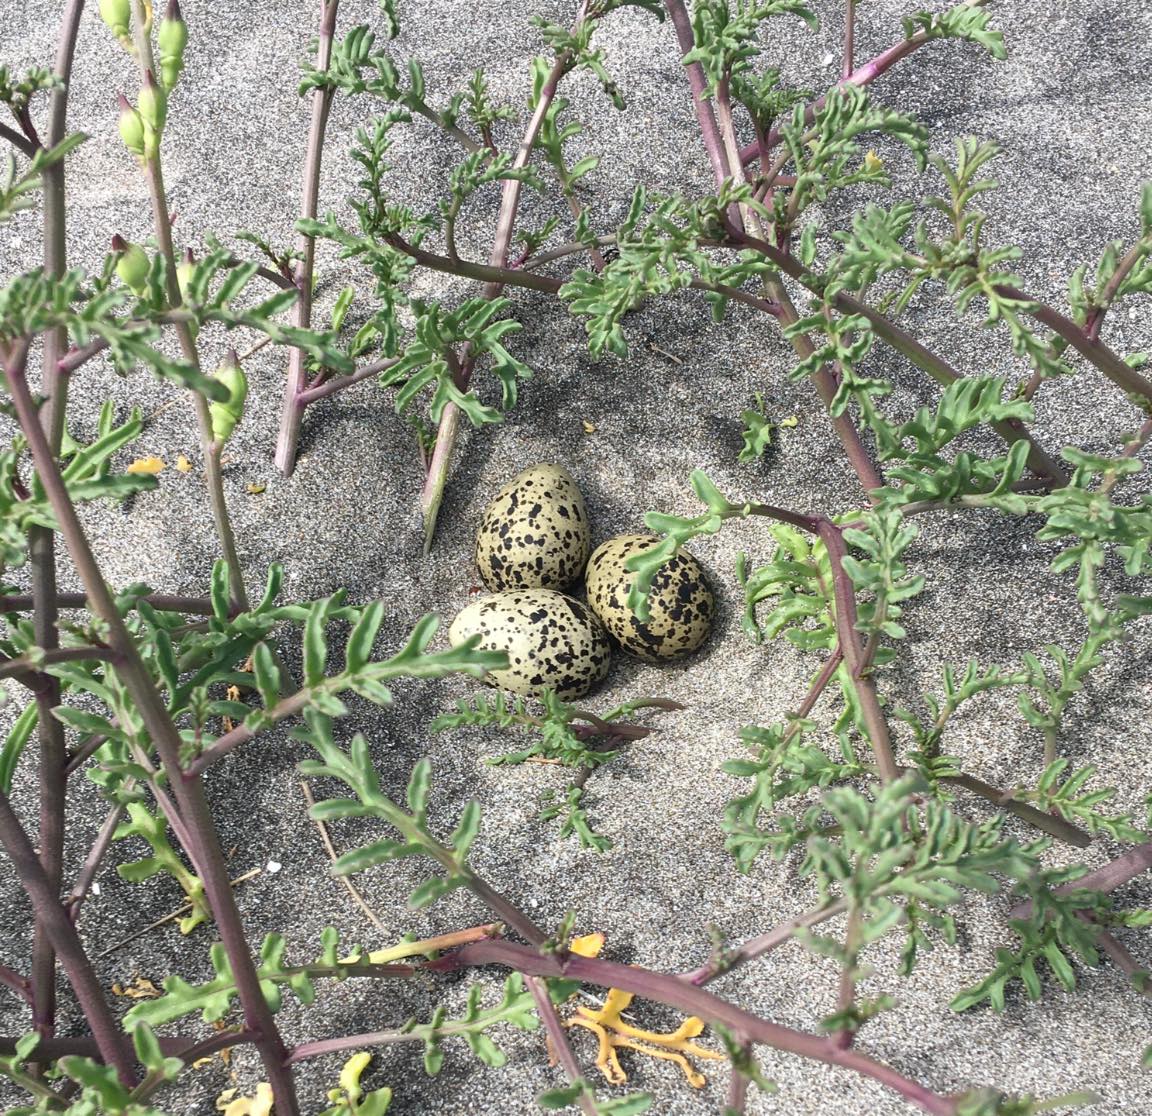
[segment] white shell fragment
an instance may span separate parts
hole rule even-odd
[[[528,467],[503,487],[486,509],[478,531],[475,556],[481,579],[490,590],[521,588],[564,589],[581,575],[592,546],[585,502],[573,478],[563,467],[551,463]]]
[[[490,672],[489,679],[497,687],[525,696],[539,697],[546,689],[553,689],[563,701],[581,697],[606,676],[610,659],[610,644],[602,625],[585,605],[555,591],[541,589],[506,590],[474,601],[460,612],[449,629],[449,641],[455,647],[474,635],[481,635],[479,647],[483,650],[506,652],[510,668]]]
[[[628,534],[615,537],[602,544],[592,555],[587,568],[586,583],[589,605],[625,651],[653,663],[683,657],[699,649],[708,638],[714,609],[714,599],[700,564],[683,549],[662,565],[656,574],[649,598],[650,618],[642,623],[628,607],[627,597],[637,575],[624,567],[628,559],[655,546],[660,540],[650,535]]]

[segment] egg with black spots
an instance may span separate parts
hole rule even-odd
[[[475,557],[481,579],[489,590],[539,588],[560,590],[574,582],[582,573],[592,545],[589,524],[584,498],[572,476],[558,464],[538,464],[525,469],[503,487],[485,510],[477,535]]]
[[[524,696],[539,697],[550,688],[564,701],[582,697],[607,675],[612,648],[602,625],[586,605],[555,591],[542,589],[506,590],[477,599],[460,612],[449,629],[449,640],[454,648],[473,636],[480,636],[479,649],[507,653],[509,668],[489,672],[488,680],[497,687]]]
[[[661,540],[650,535],[628,534],[612,538],[598,547],[591,557],[586,572],[586,585],[589,604],[611,635],[625,651],[650,662],[662,662],[686,656],[699,649],[708,638],[715,609],[714,597],[701,567],[694,557],[682,549],[660,566],[655,575],[648,600],[650,612],[648,619],[642,622],[628,606],[628,596],[637,576],[624,565],[629,559],[658,545]]]

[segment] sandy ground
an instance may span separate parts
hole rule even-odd
[[[504,426],[464,435],[432,557],[421,558],[415,500],[421,473],[411,435],[382,392],[370,382],[308,411],[299,468],[290,480],[275,475],[271,459],[286,357],[266,350],[249,361],[250,411],[228,451],[227,489],[251,586],[271,562],[285,563],[287,596],[312,599],[345,585],[353,601],[385,600],[389,615],[381,647],[395,647],[421,613],[455,614],[475,586],[471,541],[485,502],[520,468],[543,459],[563,462],[583,485],[597,540],[638,528],[647,509],[694,513],[687,475],[702,466],[725,492],[811,511],[840,512],[861,499],[811,387],[786,381],[791,351],[756,312],[737,307],[717,326],[701,298],[680,295],[629,317],[630,359],[589,360],[581,326],[545,295],[515,292],[516,351],[537,373]],[[657,693],[688,705],[592,781],[588,801],[597,826],[616,842],[607,856],[585,851],[536,818],[539,794],[564,784],[551,767],[490,768],[483,760],[520,742],[479,730],[432,737],[428,721],[474,687],[465,680],[399,685],[394,709],[356,708],[351,722],[371,739],[385,786],[399,792],[415,759],[430,755],[435,773],[431,815],[446,834],[468,798],[480,799],[486,820],[474,857],[479,870],[549,926],[573,909],[580,929],[604,931],[609,956],[676,972],[705,960],[711,923],[737,941],[812,906],[815,894],[791,861],[739,875],[722,847],[721,810],[740,785],[718,766],[740,752],[740,726],[771,721],[799,702],[814,662],[783,646],[752,647],[741,633],[734,557],[769,553],[765,527],[738,525],[697,545],[721,604],[714,640],[691,662],[659,670],[619,657],[596,705]],[[939,152],[967,133],[996,137],[1008,150],[995,169],[1003,188],[988,200],[994,239],[1022,245],[1025,286],[1058,299],[1068,273],[1112,238],[1136,235],[1138,187],[1152,157],[1152,87],[1144,59],[1152,12],[1117,0],[1008,0],[995,6],[1011,57],[997,65],[972,45],[933,43],[876,86],[880,98],[920,113]],[[987,972],[1005,935],[1003,902],[967,904],[959,947],[940,947],[909,981],[895,977],[896,942],[876,950],[870,991],[891,991],[898,1005],[867,1028],[861,1046],[942,1093],[981,1083],[1045,1096],[1077,1088],[1099,1090],[1107,1114],[1150,1112],[1152,1092],[1137,1059],[1152,1036],[1152,1012],[1113,970],[1085,971],[1075,995],[1049,987],[1040,1006],[1012,995],[1006,1014],[949,1012],[951,995]],[[290,240],[308,115],[294,88],[314,20],[313,3],[188,2],[188,70],[172,102],[164,159],[181,241],[253,230],[282,245]],[[1074,647],[1081,631],[1071,583],[1046,571],[1053,550],[1034,541],[1030,527],[962,514],[925,519],[914,559],[931,586],[909,609],[906,654],[884,685],[893,702],[915,703],[948,662],[1012,663],[1047,641]],[[284,932],[293,958],[313,956],[324,925],[371,946],[384,943],[327,873],[326,856],[305,811],[294,767],[304,749],[275,732],[217,767],[207,783],[236,873],[280,863],[237,891],[252,936]],[[629,11],[609,20],[600,41],[630,107],[618,114],[582,74],[569,91],[589,131],[572,149],[605,156],[587,182],[600,226],[613,228],[637,179],[655,191],[703,192],[710,183],[670,26]],[[89,433],[102,399],[151,416],[135,452],[193,458],[192,473],[164,472],[158,493],[86,517],[109,580],[202,594],[215,549],[188,402],[141,373],[124,380],[92,363],[73,381],[73,431]],[[91,11],[83,18],[71,121],[94,137],[70,160],[72,261],[96,264],[114,231],[140,241],[151,229],[142,180],[115,137],[114,92],[135,89],[129,63]],[[529,16],[570,19],[566,4],[399,0],[405,29],[396,54],[421,58],[437,104],[482,61],[495,93],[523,105],[529,58],[542,48]],[[426,1079],[415,1047],[382,1051],[368,1080],[395,1089],[394,1114],[533,1112],[535,1093],[560,1081],[537,1037],[502,1031],[511,1067],[491,1071],[452,1042],[440,1077]],[[1146,627],[1109,662],[1069,714],[1063,748],[1077,763],[1094,762],[1124,808],[1135,809],[1148,791],[1149,641]],[[306,1016],[291,1002],[280,1016],[291,1041],[386,1027],[429,1012],[442,991],[424,984],[350,984],[327,989]],[[791,946],[716,988],[779,1022],[811,1029],[835,1004],[835,971]],[[878,1085],[768,1051],[762,1061],[781,1093],[751,1100],[754,1114],[894,1114],[908,1109]],[[1036,429],[1047,445],[1109,450],[1136,425],[1134,410],[1091,370],[1042,394]],[[945,743],[975,774],[1008,785],[1040,770],[1040,743],[1005,696],[974,703]],[[394,939],[484,922],[481,906],[459,894],[416,916],[402,905],[421,868],[407,860],[358,881]],[[107,865],[82,925],[94,949],[110,948],[180,901],[168,881],[129,890]],[[208,930],[185,940],[169,924],[101,959],[103,981],[206,975]],[[936,299],[924,299],[910,320],[962,370],[1021,375],[1003,337],[958,324]],[[840,3],[816,2],[826,26],[814,35],[784,19],[769,60],[814,90],[834,79]],[[422,124],[399,136],[393,159],[397,198],[429,204],[458,152]],[[3,0],[3,59],[18,66],[50,60],[59,4]],[[694,1093],[670,1064],[630,1059],[631,1085],[655,1093],[654,1113],[683,1116],[719,1110],[725,1074]],[[345,153],[370,104],[336,101],[321,202],[345,218],[356,169]],[[776,415],[798,417],[763,463],[739,465],[739,413],[760,389]],[[254,1057],[238,1051],[229,1070],[218,1062],[195,1073],[167,1110],[207,1115],[220,1088],[259,1080]],[[866,58],[898,39],[901,0],[877,0],[862,7],[858,54]],[[23,964],[29,919],[8,866],[0,862],[6,917],[1,959]],[[39,253],[36,221],[22,218],[0,240],[3,275],[31,265]],[[892,406],[911,409],[935,396],[920,374],[880,352],[875,360],[900,386]],[[104,811],[93,786],[79,784],[70,853],[78,859]],[[1123,352],[1150,344],[1147,305],[1115,314],[1108,337]],[[492,195],[479,199],[461,233],[461,251],[484,259],[495,209]],[[328,1058],[302,1074],[306,1111],[318,1111],[339,1064]],[[369,282],[323,252],[321,310],[346,281]],[[893,152],[904,193],[917,198],[936,186]],[[418,292],[453,297],[468,289],[422,272]],[[342,4],[341,29],[375,17],[373,4]],[[644,1007],[638,1017],[650,1026],[674,1025],[670,1013]],[[450,1012],[463,1006],[466,981],[445,989]],[[5,1031],[22,1026],[5,996]],[[1146,940],[1126,937],[1138,956],[1150,961]],[[550,212],[530,199],[526,222]],[[337,829],[343,847],[365,830]],[[213,360],[224,338],[205,336]],[[1143,883],[1126,894],[1148,901]]]

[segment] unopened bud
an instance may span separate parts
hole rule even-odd
[[[114,235],[111,244],[112,250],[120,255],[116,265],[116,272],[120,279],[138,296],[142,295],[146,287],[150,264],[148,257],[142,247],[134,243],[125,241],[120,235]]]
[[[248,391],[248,382],[234,350],[229,350],[228,355],[215,372],[215,378],[229,390],[229,399],[224,402],[212,402],[209,406],[213,438],[220,443],[226,442],[243,414],[244,405]]]
[[[109,28],[125,46],[130,48],[132,43],[130,26],[131,16],[131,0],[99,0],[99,13],[102,19]]]
[[[146,70],[145,75],[145,81],[138,98],[138,110],[144,122],[158,135],[162,132],[166,118],[167,108],[167,100],[165,92],[157,83],[151,70]]]
[[[119,113],[118,127],[121,138],[128,150],[138,157],[143,158],[145,153],[145,130],[143,120],[124,95],[118,95]]]
[[[166,90],[170,90],[175,86],[183,67],[183,57],[188,35],[187,26],[182,17],[178,0],[171,0],[158,29],[159,60],[162,86]]]
[[[195,258],[191,248],[187,248],[181,262],[177,267],[176,272],[178,283],[182,298],[186,301],[188,296],[187,289],[195,268]]]

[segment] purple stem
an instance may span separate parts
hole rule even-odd
[[[103,1061],[115,1067],[122,1083],[130,1087],[135,1083],[134,1059],[126,1038],[117,1025],[75,928],[60,904],[56,887],[45,871],[7,796],[0,792],[0,841],[34,909],[38,925],[42,927],[63,967],[94,1037]]]
[[[4,985],[21,997],[29,1006],[33,1006],[33,998],[30,979],[22,976],[14,970],[4,965],[0,965],[0,985]]]
[[[854,40],[855,18],[855,0],[846,0],[845,23],[844,29],[842,79],[847,82],[853,76],[854,68]]]
[[[39,854],[48,880],[58,895],[61,884],[67,810],[66,745],[64,727],[50,712],[60,704],[61,687],[58,680],[48,675],[37,690],[39,757]],[[33,625],[36,644],[50,655],[58,645],[57,581],[55,535],[51,528],[36,526],[29,533],[29,560],[34,606]],[[61,278],[67,267],[65,161],[59,160],[42,172],[44,274]],[[68,0],[60,26],[53,74],[60,82],[50,93],[46,145],[53,148],[65,138],[69,89],[83,0]],[[58,361],[68,347],[67,330],[61,326],[44,332],[42,393],[47,398],[40,417],[52,454],[59,453],[64,429],[68,382],[58,369]],[[35,1026],[43,1038],[53,1034],[55,1015],[55,956],[46,928],[38,923],[33,942],[32,975]]]
[[[87,856],[65,903],[66,908],[73,923],[78,921],[80,909],[89,892],[93,882],[112,842],[126,807],[120,803],[110,809]],[[124,786],[127,788],[136,781],[130,778],[125,780]]]
[[[307,387],[306,353],[295,347],[291,353],[279,433],[275,453],[275,466],[285,475],[290,475],[294,469],[304,409],[308,405],[300,397]],[[331,87],[322,86],[312,91],[312,115],[302,180],[301,220],[315,219],[317,213],[323,150],[333,95]],[[295,286],[299,294],[294,309],[294,326],[307,330],[311,324],[315,242],[311,235],[301,233],[299,246],[302,257],[295,268]],[[339,0],[321,0],[321,13],[315,69],[322,73],[327,71],[330,64]]]
[[[27,344],[22,352],[6,360],[5,373],[12,401],[38,473],[77,572],[85,587],[93,613],[105,623],[109,645],[122,659],[116,671],[141,718],[175,794],[179,811],[188,829],[186,849],[202,882],[235,977],[237,990],[243,1008],[246,1026],[260,1036],[257,1044],[281,1116],[298,1116],[299,1111],[293,1079],[284,1066],[285,1048],[261,988],[232,890],[227,867],[200,779],[180,778],[181,738],[104,581],[37,416],[24,373]],[[61,907],[60,914],[74,936],[75,930]]]
[[[830,1038],[809,1034],[763,1019],[673,975],[658,973],[638,967],[570,954],[561,958],[503,940],[491,940],[467,945],[441,961],[430,963],[430,968],[446,969],[468,966],[500,965],[528,975],[572,979],[607,989],[619,989],[703,1019],[706,1023],[725,1027],[749,1041],[831,1065],[840,1066],[875,1079],[934,1116],[955,1116],[955,1102],[931,1091],[856,1050],[840,1050]]]
[[[298,394],[297,399],[304,406],[323,398],[329,397],[367,379],[379,375],[398,362],[399,358],[389,358],[374,362],[358,370],[353,374],[324,382],[316,386],[306,389]]]
[[[32,158],[37,153],[37,147],[29,139],[6,124],[0,123],[0,137],[8,142],[28,158]]]
[[[1108,894],[1123,886],[1152,867],[1152,840],[1131,848],[1119,857],[1079,879],[1055,889],[1054,893],[1058,895],[1085,889]],[[1009,913],[1009,919],[1026,919],[1031,915],[1032,903],[1028,901],[1015,906]]]
[[[574,1085],[583,1080],[583,1074],[562,1022],[552,1002],[546,983],[541,978],[529,976],[526,981],[556,1060],[562,1067],[570,1083]],[[581,1110],[588,1116],[597,1116],[597,1107],[593,1098],[583,1091],[579,1099]]]
[[[214,608],[210,600],[206,598],[159,594],[150,594],[139,598],[159,611],[165,611],[210,616],[214,615]],[[33,607],[32,597],[25,595],[0,596],[0,614],[27,611]],[[88,600],[85,593],[60,593],[57,598],[58,607],[66,609],[88,609]]]

